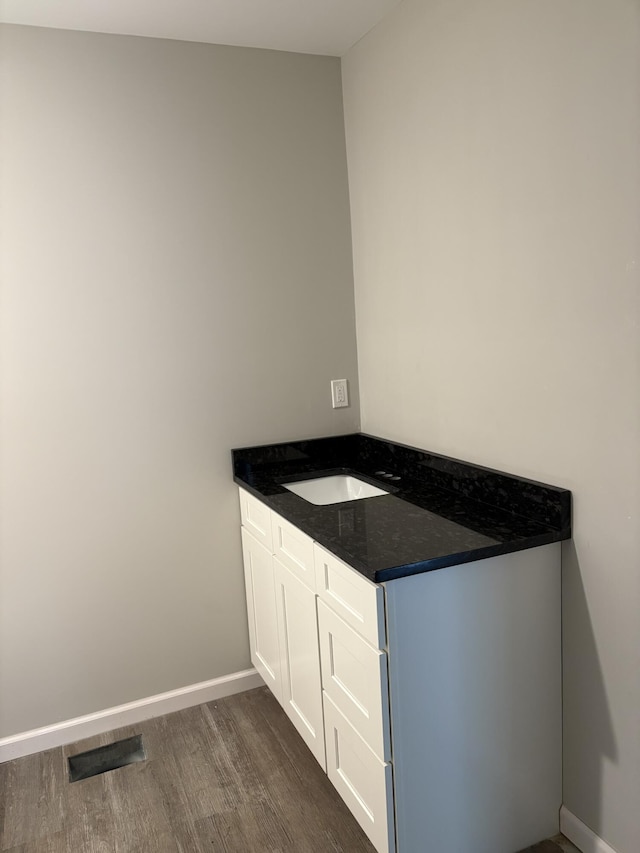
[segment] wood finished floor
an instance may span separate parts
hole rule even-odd
[[[260,688],[55,749],[0,765],[0,850],[4,853],[252,853],[376,853],[267,688]],[[149,760],[73,783],[68,782],[68,756],[142,733]],[[566,840],[559,838],[533,847],[526,853],[567,853]]]
[[[562,835],[559,835],[554,838],[547,840],[528,848],[520,853],[581,853],[578,849]]]

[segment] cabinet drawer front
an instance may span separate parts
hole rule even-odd
[[[276,587],[272,554],[244,529],[241,529],[249,630],[251,659],[256,669],[279,701],[282,702],[282,681],[276,603]]]
[[[272,512],[272,528],[273,550],[274,555],[301,580],[307,587],[315,592],[315,578],[313,558],[313,540],[289,522]]]
[[[318,600],[318,613],[322,685],[327,694],[381,760],[386,761],[391,757],[387,665],[386,653],[372,647],[367,642],[320,600]]]
[[[314,543],[314,559],[316,575],[316,586],[318,595],[352,627],[356,630],[370,643],[377,648],[381,649],[385,647],[384,592],[382,587],[369,581],[343,562],[318,545]]]
[[[272,553],[272,541],[271,510],[264,504],[255,498],[243,489],[239,489],[242,524],[258,541]]]
[[[274,557],[274,566],[276,582],[276,594],[282,670],[282,687],[283,707],[301,736],[324,770],[326,770],[320,666],[317,632],[317,620],[315,594],[286,567]]]
[[[328,777],[376,849],[380,853],[393,853],[395,846],[392,772],[391,765],[383,762],[375,755],[328,696],[323,692]]]

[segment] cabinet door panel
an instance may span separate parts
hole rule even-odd
[[[275,558],[276,593],[282,669],[282,704],[287,714],[324,770],[326,768],[322,700],[315,595],[304,583]]]
[[[357,633],[319,599],[318,608],[322,685],[327,694],[382,761],[390,759],[390,734],[387,662],[386,653],[372,647]]]
[[[243,528],[242,539],[250,641],[251,659],[256,669],[279,701],[282,702],[281,668],[276,605],[276,590],[272,555]]]
[[[383,762],[375,755],[325,693],[324,697],[325,726],[327,749],[327,772],[330,780],[379,853],[392,853],[395,847],[392,773],[391,764]]]

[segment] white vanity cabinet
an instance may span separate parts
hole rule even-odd
[[[557,833],[561,793],[560,543],[553,544],[374,584],[241,488],[245,569],[252,660],[379,853],[514,853]]]

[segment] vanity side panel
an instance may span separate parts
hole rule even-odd
[[[386,582],[388,646],[398,853],[426,850],[442,853],[512,853],[557,833],[561,801],[561,580],[559,543]]]

